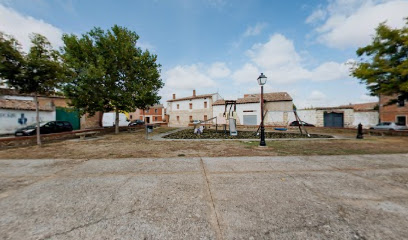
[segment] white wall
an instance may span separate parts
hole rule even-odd
[[[363,126],[363,128],[368,128],[374,126],[379,123],[379,113],[377,112],[354,112],[354,118],[353,125],[357,127],[360,122]]]
[[[317,115],[316,117],[317,111],[313,109],[309,110],[297,110],[297,113],[300,119],[305,122],[315,125],[317,124]],[[288,115],[288,119],[290,124],[293,121],[297,121],[293,112],[289,112]]]
[[[2,95],[4,96],[0,96],[0,99],[6,99],[15,100],[19,100],[34,101],[34,97],[26,96],[22,96],[6,95]]]
[[[0,109],[0,134],[12,134],[18,129],[34,123],[35,123],[36,113],[35,111],[23,110]],[[55,121],[56,117],[56,111],[40,111],[40,121]],[[26,124],[20,124],[18,120],[22,118],[22,114],[24,114],[24,119],[27,119]]]

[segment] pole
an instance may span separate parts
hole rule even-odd
[[[263,108],[264,103],[263,94],[263,84],[261,87],[261,135],[260,146],[266,146],[265,138],[264,125]]]

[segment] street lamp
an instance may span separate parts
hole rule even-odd
[[[266,146],[265,138],[264,121],[263,104],[264,106],[263,91],[263,86],[266,82],[267,81],[267,77],[262,73],[261,74],[257,80],[259,85],[261,86],[261,135],[260,146]]]

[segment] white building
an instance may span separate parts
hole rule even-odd
[[[177,99],[175,94],[173,94],[173,99],[167,101],[167,106],[166,113],[168,117],[169,126],[174,127],[185,127],[189,125],[193,120],[205,120],[209,119],[213,117],[213,111],[212,107],[214,102],[222,98],[218,93],[200,95],[196,95],[196,91],[193,89],[193,95],[188,97],[179,98]]]
[[[326,127],[353,128],[357,127],[360,122],[364,128],[368,128],[375,125],[379,123],[379,114],[376,108],[378,106],[378,102],[373,102],[371,103],[353,104],[340,106],[336,107],[320,107],[311,109],[307,109],[299,110],[297,112],[301,120],[314,125],[317,127]],[[291,115],[289,121],[295,121],[295,117]]]
[[[4,99],[0,99],[0,134],[12,134],[18,129],[26,126],[32,124],[36,123],[36,119],[35,102],[28,100]],[[40,106],[39,110],[40,121],[55,121],[56,115],[55,108],[46,106]]]
[[[293,104],[291,96],[285,92],[276,92],[272,93],[265,93],[264,96],[264,111],[268,113],[265,115],[264,124],[277,126],[286,125],[291,111],[293,110]],[[237,125],[259,125],[261,121],[261,115],[260,94],[245,94],[244,98],[240,98],[236,100]],[[221,124],[225,123],[225,119],[224,114],[225,110],[229,112],[230,105],[227,110],[225,107],[225,100],[219,100],[213,103],[213,116],[217,116],[217,122]]]

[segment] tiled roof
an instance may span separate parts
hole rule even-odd
[[[272,93],[264,93],[264,98],[265,102],[272,102],[287,101],[291,101],[293,100],[288,93],[284,92],[276,92]],[[236,100],[237,105],[238,104],[257,103],[261,102],[260,101],[260,94],[246,94],[245,93],[244,98],[240,98]],[[217,101],[212,104],[214,105],[223,105],[225,104],[225,100],[217,100]]]
[[[184,98],[172,99],[171,99],[166,102],[173,102],[177,101],[190,100],[194,99],[209,98],[213,96],[213,95],[217,93],[212,93],[214,94],[208,94],[200,95],[185,97]]]
[[[19,93],[16,89],[4,88],[0,88],[0,95],[4,95],[21,96],[29,96],[33,97],[35,95],[33,94],[23,93]],[[60,95],[51,95],[49,96],[39,95],[39,97],[56,98],[65,98],[64,96]]]
[[[23,110],[31,110],[35,111],[35,103],[32,101],[23,100],[5,99],[0,99],[0,109],[4,109]],[[51,107],[41,106],[40,104],[39,109],[39,110],[44,111],[52,111],[55,110]]]
[[[378,102],[370,102],[372,103],[368,103],[354,104],[344,105],[333,107],[318,107],[314,109],[319,110],[325,110],[342,109],[352,109],[357,112],[374,111],[376,111],[375,108],[378,104]]]

